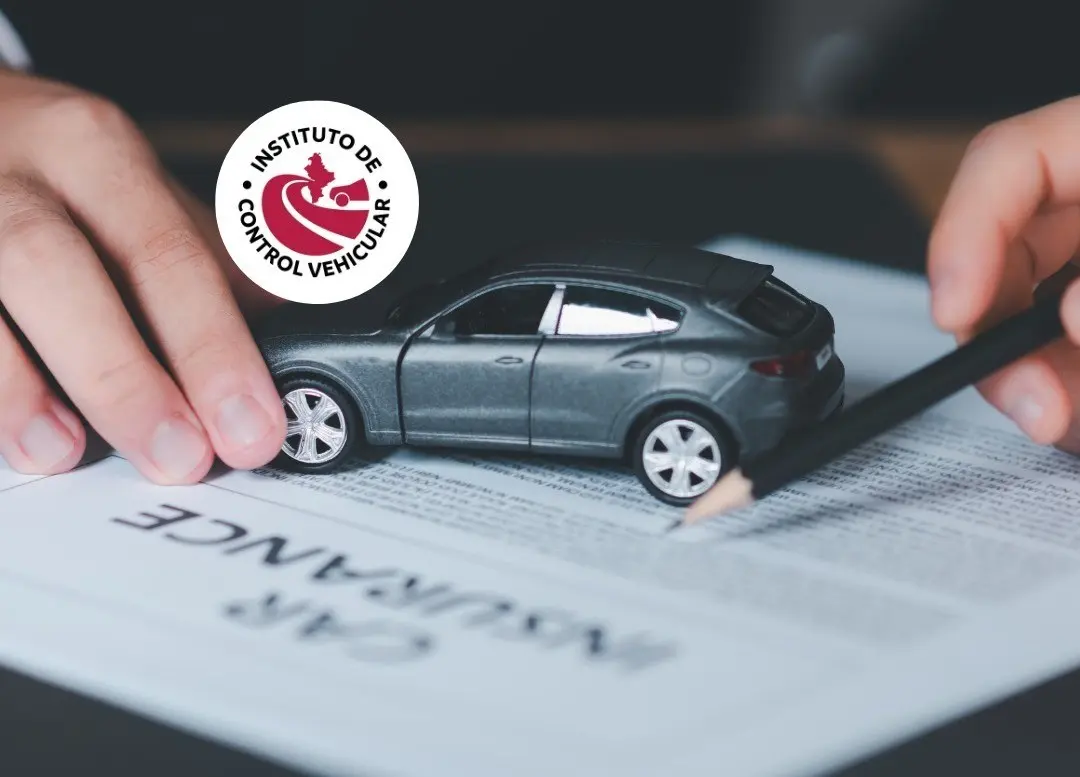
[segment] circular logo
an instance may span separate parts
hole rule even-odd
[[[418,217],[419,196],[415,172],[404,148],[386,127],[369,114],[345,104],[327,101],[309,101],[287,104],[259,118],[237,138],[225,158],[217,180],[215,207],[218,227],[231,258],[248,278],[273,295],[295,302],[317,304],[339,302],[358,296],[384,280],[400,262],[413,239]]]

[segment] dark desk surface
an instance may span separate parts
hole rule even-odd
[[[577,228],[595,218],[617,228],[620,214],[637,220],[647,213],[651,228],[692,241],[735,229],[919,270],[929,222],[942,200],[968,140],[977,127],[817,126],[796,123],[738,124],[697,121],[664,124],[579,122],[390,124],[414,157],[421,180],[421,219],[416,262],[434,268],[458,248],[454,241],[484,235],[496,243],[502,236],[486,227],[510,218],[509,230],[553,224]],[[5,774],[67,775],[92,762],[95,773],[117,775],[285,775],[275,766],[0,669],[0,724],[3,728]],[[1080,775],[1080,744],[1072,730],[1080,714],[1079,671],[970,716],[851,768],[834,777],[890,777],[902,775]],[[178,175],[205,195],[212,191],[217,162],[241,128],[230,124],[196,123],[147,127],[151,137]],[[515,223],[526,197],[520,189],[533,187],[544,202],[557,191],[566,207],[554,214]],[[474,195],[463,212],[443,212],[463,186]],[[484,209],[502,207],[496,218]],[[474,222],[459,225],[471,212]]]
[[[880,164],[881,170],[903,190],[913,206],[928,220],[937,212],[966,146],[979,127],[944,123],[833,123],[796,120],[734,121],[700,119],[673,121],[598,121],[596,120],[490,121],[386,122],[412,154],[507,156],[520,154],[573,156],[616,153],[651,155],[688,153],[758,151],[763,149],[810,150],[824,146],[842,145],[861,150]],[[144,128],[161,153],[169,156],[220,159],[244,126],[233,122],[194,121],[188,122],[147,123]]]
[[[720,234],[749,234],[806,248],[921,271],[929,223],[972,131],[948,127],[896,128],[810,124],[801,122],[735,123],[698,120],[677,123],[563,121],[539,122],[443,122],[428,124],[387,122],[409,150],[419,178],[421,196],[418,232],[397,276],[417,277],[454,270],[457,263],[473,263],[516,242],[600,235],[697,243]],[[218,163],[242,127],[232,123],[190,123],[147,126],[150,136],[178,176],[204,198],[212,198]]]

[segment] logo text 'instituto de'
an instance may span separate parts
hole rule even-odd
[[[369,114],[344,104],[322,100],[289,104],[268,113],[249,126],[234,143],[223,162],[216,188],[216,216],[222,239],[234,262],[252,281],[276,296],[301,303],[332,303],[356,297],[385,279],[402,259],[414,236],[418,214],[418,193],[415,172],[404,148],[387,128]]]

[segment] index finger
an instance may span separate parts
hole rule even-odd
[[[211,249],[187,210],[178,202],[150,145],[124,115],[114,109],[95,107],[105,115],[93,117],[83,144],[63,161],[79,166],[77,175],[53,156],[34,160],[74,214],[86,224],[118,268],[149,331],[224,463],[244,469],[265,464],[277,454],[285,436],[285,415],[274,383]]]
[[[954,333],[972,329],[990,311],[1006,276],[1005,267],[1010,247],[1020,238],[1032,218],[1044,208],[1080,203],[1080,156],[1075,139],[1080,136],[1080,98],[1072,98],[993,124],[978,135],[968,148],[935,224],[929,245],[928,270],[932,292],[933,314],[939,326]],[[1026,274],[1032,285],[1059,269],[1045,256],[1035,255]]]

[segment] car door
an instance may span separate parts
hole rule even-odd
[[[399,373],[403,423],[406,443],[508,448],[528,448],[529,436],[530,375],[541,340],[540,325],[556,287],[551,283],[524,283],[489,289],[441,315],[427,331],[412,341],[404,354]]]
[[[553,330],[540,347],[533,370],[531,424],[531,444],[534,450],[602,455],[617,451],[621,441],[613,438],[613,426],[620,413],[658,387],[663,365],[663,352],[658,341],[663,332],[677,328],[682,314],[677,308],[648,297],[616,289],[580,284],[568,284],[555,292],[560,309]]]

